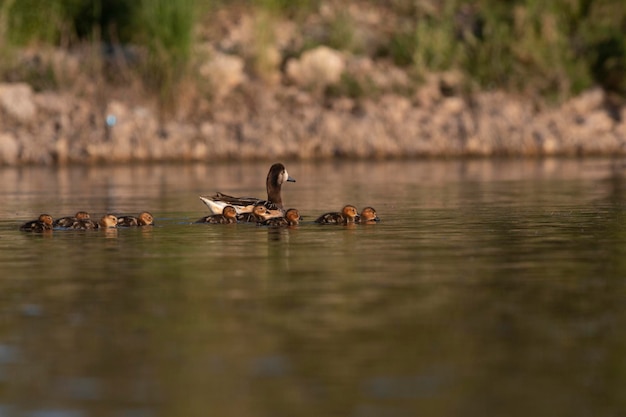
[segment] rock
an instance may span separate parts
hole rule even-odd
[[[320,46],[303,53],[299,59],[292,59],[287,62],[287,76],[297,85],[304,87],[322,88],[326,86],[338,83],[346,66],[345,61],[341,53],[325,46]]]
[[[19,161],[18,162],[19,150],[19,144],[13,134],[9,133],[0,133],[0,164],[5,165],[16,165]]]
[[[20,122],[27,122],[33,119],[36,114],[36,108],[33,97],[33,91],[30,85],[23,83],[2,83],[0,86],[0,107],[2,108],[10,115]]]
[[[230,93],[234,89],[245,81],[247,77],[244,72],[244,60],[237,56],[225,54],[215,51],[210,60],[202,65],[199,70],[201,75],[207,79],[211,83],[213,95],[218,99],[222,98]]]

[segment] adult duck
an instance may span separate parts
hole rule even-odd
[[[254,207],[259,204],[263,204],[269,212],[265,217],[274,217],[283,216],[284,212],[281,190],[283,183],[288,182],[295,182],[294,178],[290,177],[285,167],[282,163],[275,163],[270,168],[266,180],[267,200],[263,200],[255,197],[235,197],[219,192],[212,196],[208,197],[199,196],[200,198],[208,207],[212,214],[220,214],[225,206],[230,205],[234,207],[238,214],[252,212]]]
[[[354,224],[356,219],[358,215],[358,211],[356,207],[352,205],[347,205],[343,207],[342,212],[332,212],[326,213],[322,215],[315,220],[315,223],[322,224]]]

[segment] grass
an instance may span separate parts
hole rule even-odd
[[[538,0],[449,0],[444,2],[363,0],[353,0],[354,7],[338,7],[339,13],[319,24],[323,32],[302,30],[301,46],[310,47],[320,43],[355,54],[365,54],[368,49],[356,35],[359,31],[353,13],[362,8],[371,7],[381,11],[382,19],[394,19],[391,29],[380,34],[381,43],[372,59],[384,57],[409,70],[418,79],[429,72],[455,70],[462,72],[469,84],[481,89],[500,88],[554,101],[560,101],[596,84],[622,96],[626,95],[626,12],[622,0],[556,0],[549,2]],[[276,19],[293,19],[302,27],[309,16],[319,12],[321,0],[139,0],[130,2],[125,0],[0,0],[0,45],[2,53],[4,79],[11,48],[34,45],[70,46],[84,42],[135,45],[143,51],[141,64],[136,68],[144,83],[165,102],[174,99],[177,86],[188,72],[194,40],[193,30],[199,18],[215,12],[217,8],[236,6],[257,14],[258,26],[250,70],[260,75],[274,71],[277,59],[263,55],[274,41],[272,29]],[[366,94],[367,90],[358,86],[349,78],[345,78],[341,91],[350,96]],[[297,51],[282,51],[284,59]]]

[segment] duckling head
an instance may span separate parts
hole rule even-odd
[[[148,212],[143,212],[139,214],[138,219],[138,223],[143,226],[146,225],[152,225],[154,221],[153,216]]]
[[[106,228],[116,228],[117,226],[117,218],[116,216],[111,214],[107,214],[101,218],[99,223],[101,227]]]
[[[301,218],[297,209],[293,208],[291,208],[286,211],[285,216],[290,225],[298,225]]]
[[[223,216],[229,219],[235,219],[237,215],[237,213],[235,207],[228,205],[223,208],[223,213],[222,211]]]
[[[90,215],[88,212],[82,211],[78,211],[75,215],[74,217],[78,220],[86,220],[90,219]]]
[[[39,215],[38,220],[47,225],[50,226],[53,224],[53,219],[51,215],[47,214],[40,214],[40,217]]]
[[[380,220],[374,208],[368,206],[368,207],[363,208],[363,209],[360,215],[361,219],[361,222],[376,222],[380,221]]]
[[[352,205],[345,205],[342,210],[342,214],[346,217],[349,222],[353,222],[357,215],[358,215],[358,211],[356,207]]]
[[[264,218],[268,213],[268,209],[262,204],[257,204],[259,205],[255,205],[253,209],[253,213],[256,217],[260,218]]]

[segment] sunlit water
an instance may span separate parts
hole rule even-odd
[[[276,230],[250,225],[191,225],[208,212],[196,196],[221,191],[237,195],[263,195],[268,163],[177,166],[38,168],[0,168],[0,416],[59,417],[108,416],[316,416],[384,417],[425,416],[622,416],[626,411],[626,184],[621,161],[601,160],[348,162],[318,164],[284,161],[296,183],[283,186],[285,206],[298,208],[306,221],[297,228]],[[134,214],[147,209],[155,215],[157,226],[113,231],[55,231],[46,235],[18,232],[19,225],[45,211],[56,217],[77,212]],[[375,206],[383,222],[369,226],[321,226],[311,223],[316,216],[348,204]]]

